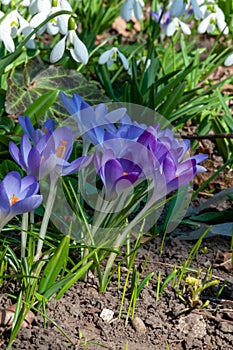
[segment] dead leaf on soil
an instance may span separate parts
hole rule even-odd
[[[140,32],[140,21],[137,21],[136,18],[132,18],[133,26],[133,27],[132,31],[129,31],[127,27],[127,23],[123,18],[119,17],[117,17],[114,22],[112,26],[113,29],[117,31],[117,32],[125,37],[128,37],[132,35],[133,33],[135,36],[136,32]]]
[[[215,258],[216,264],[215,263],[214,267],[222,267],[228,272],[232,271],[233,266],[232,265],[232,257],[233,251],[221,252],[223,251],[218,251]]]
[[[3,326],[10,328],[12,327],[14,316],[17,304],[15,304],[8,307],[4,310],[0,312],[0,325]],[[29,326],[33,321],[35,316],[33,312],[31,311],[29,311],[26,316],[21,326],[22,327],[24,328]]]

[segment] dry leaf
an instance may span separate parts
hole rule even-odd
[[[15,304],[8,307],[4,310],[0,312],[0,324],[1,326],[5,326],[11,328],[11,327],[13,323],[14,316],[17,304]],[[21,326],[24,328],[29,326],[33,321],[35,316],[33,312],[31,311],[29,311],[23,321]]]
[[[216,264],[215,263],[214,267],[222,267],[228,272],[232,271],[233,266],[232,265],[232,257],[233,251],[221,252],[223,251],[218,251],[215,258]]]
[[[120,34],[126,37],[129,36],[129,32],[127,30],[127,24],[125,20],[120,17],[117,17],[114,22],[112,26],[112,28],[118,32]]]

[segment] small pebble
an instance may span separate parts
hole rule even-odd
[[[132,324],[134,328],[136,331],[137,332],[141,334],[145,333],[146,331],[146,327],[144,323],[141,319],[142,318],[136,317],[132,320]]]
[[[104,308],[101,313],[100,316],[102,319],[104,321],[108,323],[112,321],[114,315],[114,311],[110,310],[111,309]]]

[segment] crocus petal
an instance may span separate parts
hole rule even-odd
[[[42,160],[41,157],[42,159],[41,155],[36,147],[32,147],[32,148],[29,153],[27,163],[28,161],[28,169],[27,173],[33,175],[38,179],[39,179],[39,171]]]
[[[4,185],[2,181],[0,184],[0,199],[1,197],[0,206],[0,218],[6,217],[9,214],[10,210],[10,205],[7,193]],[[1,226],[1,221],[0,223],[0,228]]]
[[[15,161],[17,163],[22,166],[22,165],[19,159],[19,149],[13,141],[10,141],[9,144],[9,152],[11,156]]]
[[[39,188],[39,185],[37,181],[36,177],[32,176],[33,175],[28,175],[21,179],[21,183],[20,190],[22,196],[25,197],[31,196],[38,192]]]
[[[2,183],[5,189],[8,198],[10,198],[13,192],[18,195],[20,193],[21,179],[19,172],[13,171],[9,173],[8,173],[3,180]]]
[[[65,46],[66,36],[64,36],[54,47],[51,52],[50,57],[50,62],[53,63],[57,62],[58,61],[62,58],[65,51]]]
[[[102,179],[108,191],[112,191],[112,189],[115,184],[120,177],[123,176],[123,170],[121,165],[119,161],[115,159],[112,159],[107,162],[106,163],[103,168],[99,169],[101,170]]]
[[[73,94],[72,98],[70,100],[67,95],[66,95],[62,92],[60,92],[60,97],[63,104],[67,110],[71,115],[73,115],[81,110],[86,108],[90,108],[90,105],[83,100],[81,96],[77,94]]]
[[[55,127],[55,121],[51,119],[49,121],[48,119],[45,123],[44,122],[42,126],[42,130],[45,134],[48,130],[53,131],[54,131]]]
[[[89,165],[92,160],[92,156],[82,156],[84,157],[80,157],[72,162],[67,166],[63,166],[62,170],[61,171],[61,175],[64,176],[70,174],[71,174],[80,170],[84,168],[88,165]]]
[[[23,117],[25,116],[19,116],[18,119],[19,122],[21,127],[31,140],[32,140],[35,132],[35,130],[33,126],[29,117],[27,116]]]
[[[22,137],[20,144],[20,151],[19,158],[21,162],[21,164],[24,164],[24,168],[27,169],[27,165],[28,165],[27,161],[29,153],[32,147],[28,136],[27,134],[24,134]]]
[[[43,198],[41,195],[34,195],[19,201],[12,205],[11,210],[12,217],[14,216],[28,212],[30,212],[34,210],[38,207],[39,207],[42,202]]]

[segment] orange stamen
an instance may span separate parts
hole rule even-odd
[[[68,142],[67,141],[63,141],[62,139],[61,144],[61,145],[57,147],[56,156],[60,158],[64,158],[65,153],[66,149],[66,146]]]
[[[123,172],[123,176],[129,175],[128,174],[128,172]]]
[[[46,135],[47,130],[45,126],[43,129],[44,134],[45,133]]]
[[[15,194],[12,194],[12,196],[10,200],[10,206],[14,205],[14,204],[20,200],[20,198],[16,197]]]

